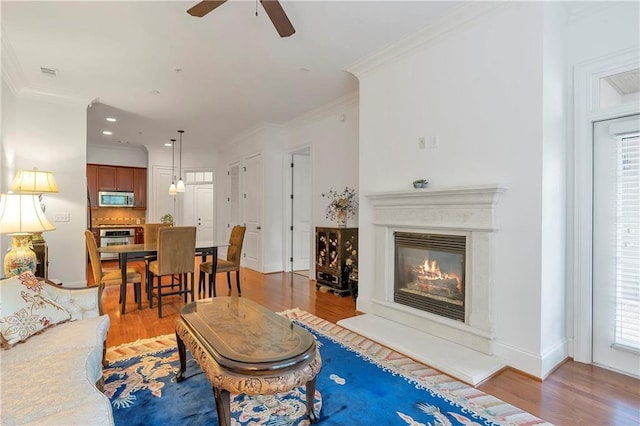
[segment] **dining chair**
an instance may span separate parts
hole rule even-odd
[[[194,301],[194,280],[195,260],[196,226],[181,226],[179,227],[162,227],[158,229],[157,260],[151,262],[149,266],[151,281],[149,300],[149,306],[153,309],[153,299],[156,298],[158,302],[158,315],[162,319],[162,298],[171,295],[183,295],[186,304],[189,294]],[[162,283],[162,277],[171,276],[171,283]],[[173,277],[175,275],[179,277],[176,289]],[[188,278],[189,274],[191,279],[191,285],[189,285]],[[154,278],[157,279],[154,285]]]
[[[164,223],[147,223],[143,225],[143,229],[144,243],[147,244],[151,243],[156,244],[158,240],[158,230],[163,227],[170,227],[174,225],[170,223]],[[144,257],[145,263],[146,289],[148,300],[150,297],[150,285],[149,264],[158,258],[154,253],[153,255],[148,255]]]
[[[226,259],[216,259],[216,273],[226,272],[229,291],[231,291],[231,272],[235,271],[238,294],[241,295],[240,272],[240,265],[243,242],[246,229],[246,226],[235,225],[232,229],[227,250],[227,255]],[[199,292],[204,291],[205,279],[205,274],[208,274],[209,284],[209,297],[216,297],[216,290],[213,277],[213,262],[204,262],[200,264],[199,283]]]
[[[116,285],[120,285],[120,292],[121,314],[125,314],[126,310],[126,283],[133,283],[135,299],[138,303],[138,308],[141,309],[141,300],[137,297],[141,297],[141,286],[142,276],[137,268],[127,267],[126,272],[126,282],[122,283],[122,275],[120,269],[103,269],[95,237],[90,230],[85,230],[85,237],[94,279],[95,285],[104,284],[105,286]]]

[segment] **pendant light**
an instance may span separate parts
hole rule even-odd
[[[169,188],[169,195],[176,195],[177,193],[177,188],[175,182],[175,176],[174,155],[174,148],[176,140],[174,139],[170,139],[171,143],[172,151],[172,182]]]
[[[186,192],[185,191],[185,185],[182,179],[181,171],[182,157],[182,136],[184,132],[184,130],[177,130],[180,135],[180,146],[179,173],[179,179],[176,186],[176,191],[182,193]]]

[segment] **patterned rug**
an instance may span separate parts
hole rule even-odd
[[[440,425],[550,425],[541,419],[406,357],[362,336],[299,309],[294,309],[280,313],[310,331],[318,341],[323,365],[318,377],[314,403],[322,425],[411,425],[415,426]],[[110,367],[104,370],[105,392],[111,401],[116,425],[161,425],[188,424],[192,425],[217,424],[217,418],[211,385],[193,359],[188,360],[186,375],[189,379],[175,384],[174,374],[178,368],[178,357],[174,335],[166,335],[109,348],[106,352]],[[305,388],[301,387],[285,394],[256,397],[232,394],[231,406],[232,426],[258,426],[307,425]]]

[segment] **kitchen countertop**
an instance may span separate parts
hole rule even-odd
[[[130,228],[141,227],[144,225],[142,224],[104,224],[102,225],[96,225],[92,226],[92,229],[117,228]]]

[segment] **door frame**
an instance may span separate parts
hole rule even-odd
[[[592,211],[593,199],[593,128],[594,122],[640,113],[640,109],[632,103],[605,109],[595,107],[599,98],[598,82],[601,77],[637,67],[640,60],[638,50],[630,49],[620,53],[577,66],[574,71],[574,133],[573,146],[574,150],[573,167],[573,226],[568,228],[573,233],[570,239],[572,246],[568,254],[571,265],[567,270],[569,275],[567,281],[574,297],[568,299],[571,306],[567,306],[567,323],[573,326],[573,357],[575,361],[593,364],[592,338],[593,328],[593,215]]]

